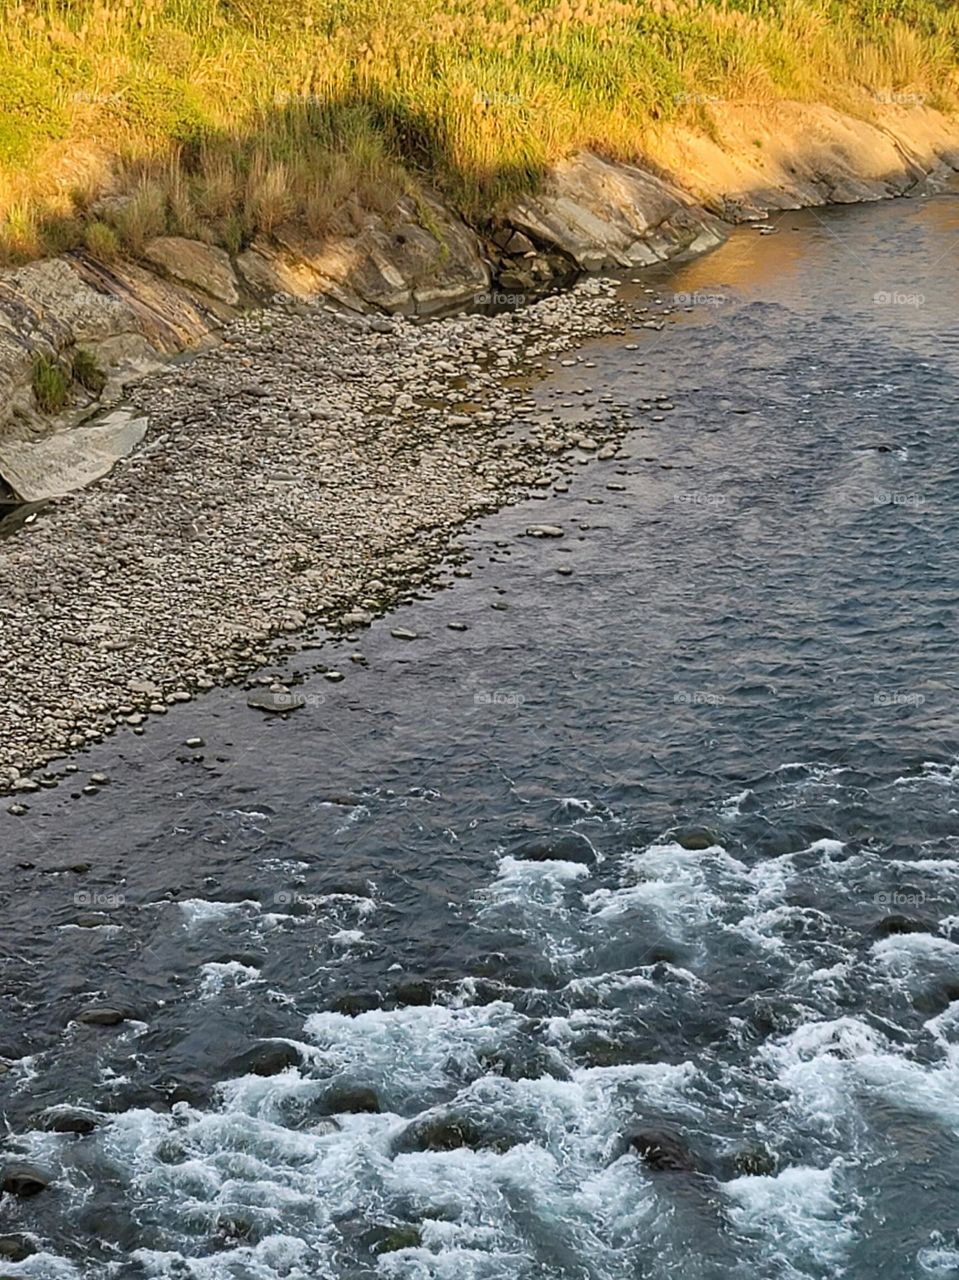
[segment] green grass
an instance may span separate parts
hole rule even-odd
[[[32,388],[36,402],[41,411],[48,413],[56,413],[64,407],[69,397],[71,386],[71,377],[69,372],[58,360],[42,355],[38,355],[34,358],[32,372]]]
[[[0,261],[14,262],[78,244],[103,257],[139,250],[160,231],[199,237],[235,250],[289,217],[299,219],[315,234],[350,229],[362,207],[389,211],[400,197],[436,187],[470,219],[483,220],[504,196],[534,187],[548,165],[586,145],[623,159],[640,158],[650,131],[679,119],[708,130],[711,98],[765,102],[786,97],[827,102],[866,114],[881,95],[909,95],[942,107],[955,103],[959,60],[959,5],[947,0],[407,0],[0,0]]]

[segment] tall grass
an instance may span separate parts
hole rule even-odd
[[[548,164],[586,144],[626,159],[640,155],[650,128],[676,117],[697,117],[711,96],[761,101],[787,96],[841,103],[893,94],[949,105],[954,101],[959,57],[959,7],[950,0],[0,0],[0,260],[16,261],[72,243],[138,252],[150,237],[166,230],[237,248],[289,218],[301,218],[315,234],[353,224],[363,206],[388,209],[426,183],[438,187],[470,218],[482,218],[505,194],[532,186]]]

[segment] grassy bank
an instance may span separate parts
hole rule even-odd
[[[829,102],[864,115],[881,100],[951,107],[957,99],[959,8],[950,0],[463,0],[21,0],[0,0],[0,261],[14,262],[84,243],[104,259],[164,231],[198,237],[236,249],[258,233],[296,216],[315,233],[347,228],[361,206],[385,210],[426,183],[438,188],[471,219],[482,219],[505,193],[532,187],[549,163],[585,145],[625,159],[640,157],[650,127],[687,116],[708,130],[715,99],[796,98]]]

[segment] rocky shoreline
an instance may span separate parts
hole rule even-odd
[[[729,228],[710,209],[734,220],[756,220],[764,209],[900,195],[936,169],[959,164],[954,124],[924,108],[878,128],[803,107],[791,122],[799,137],[789,155],[738,163],[721,201],[693,165],[695,196],[654,174],[587,155],[572,158],[538,193],[505,213],[485,244],[438,205],[428,233],[407,209],[350,244],[309,245],[291,228],[233,260],[210,246],[154,244],[144,264],[101,265],[81,258],[36,264],[0,278],[0,384],[8,414],[0,439],[24,457],[62,431],[77,439],[99,405],[125,399],[134,421],[150,423],[143,445],[94,486],[66,496],[1,545],[6,593],[0,612],[0,790],[26,793],[59,782],[50,762],[126,726],[141,734],[144,719],[219,683],[243,679],[270,659],[271,644],[313,620],[332,629],[358,628],[415,590],[455,548],[454,532],[466,520],[561,480],[563,467],[596,455],[611,457],[630,423],[614,399],[584,378],[576,409],[596,410],[588,431],[529,399],[522,385],[584,337],[623,327],[610,284],[593,276],[566,292],[496,315],[473,313],[417,325],[409,316],[458,306],[522,301],[567,272],[645,266],[716,246]],[[109,376],[100,394],[81,395],[54,424],[29,405],[29,363],[39,353],[62,353],[83,343],[103,360]],[[165,363],[170,355],[200,345],[187,365]],[[278,688],[275,709],[294,706]]]
[[[545,492],[575,460],[616,455],[616,441],[630,425],[612,398],[583,376],[573,415],[537,405],[523,385],[587,335],[624,329],[612,282],[590,279],[518,312],[469,316],[423,325],[399,318],[345,316],[325,305],[284,307],[243,318],[226,329],[221,347],[198,355],[186,368],[168,367],[139,383],[131,403],[152,422],[148,443],[95,486],[66,498],[3,545],[5,599],[0,612],[0,779],[6,789],[24,793],[57,783],[57,772],[27,776],[59,756],[127,726],[140,733],[145,718],[220,682],[239,680],[269,660],[272,641],[317,620],[332,629],[357,629],[416,589],[456,547],[454,532],[464,521],[538,488]],[[656,299],[655,310],[669,314],[669,302]]]

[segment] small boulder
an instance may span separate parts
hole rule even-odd
[[[52,1180],[52,1175],[41,1167],[27,1162],[12,1161],[3,1165],[0,1171],[0,1190],[5,1193],[14,1195],[20,1198],[27,1198],[35,1196],[49,1186]]]
[[[426,1152],[447,1152],[462,1149],[494,1151],[501,1154],[524,1139],[503,1132],[481,1127],[473,1121],[461,1116],[449,1115],[434,1115],[412,1122],[399,1136],[394,1147],[395,1153]]]
[[[512,849],[513,857],[528,861],[547,861],[551,860],[593,865],[598,861],[596,851],[587,837],[577,832],[551,833],[547,835],[524,840]]]
[[[98,1122],[96,1114],[87,1110],[65,1106],[55,1106],[47,1109],[38,1118],[37,1127],[48,1132],[69,1133],[85,1135],[94,1131]]]
[[[936,925],[934,921],[921,919],[898,914],[891,914],[875,922],[870,929],[871,934],[878,937],[884,937],[912,933],[935,933]]]
[[[330,1090],[324,1097],[324,1107],[329,1114],[379,1114],[381,1110],[380,1101],[374,1089],[365,1087],[343,1087]]]
[[[259,1043],[231,1061],[229,1068],[238,1075],[251,1074],[266,1077],[276,1075],[291,1067],[298,1067],[302,1065],[302,1056],[298,1048],[292,1043],[281,1040]]]
[[[733,1158],[733,1166],[737,1174],[748,1176],[774,1176],[778,1168],[778,1162],[773,1154],[760,1148],[754,1148],[737,1152]]]
[[[380,1239],[372,1244],[372,1252],[377,1256],[407,1248],[418,1247],[422,1242],[422,1235],[421,1230],[417,1225],[409,1224],[386,1229]]]
[[[306,700],[303,694],[287,690],[256,689],[249,693],[246,700],[248,707],[268,713],[275,714],[286,713],[300,709],[306,705]]]
[[[701,851],[719,844],[719,839],[716,833],[706,828],[700,827],[679,828],[674,834],[673,839],[683,848],[690,851]]]
[[[21,1234],[13,1233],[0,1236],[0,1259],[12,1262],[21,1262],[36,1252],[35,1247],[28,1237]]]
[[[75,1021],[92,1026],[110,1027],[118,1025],[126,1020],[127,1015],[121,1011],[111,1006],[89,1006],[76,1014]]]
[[[655,1172],[699,1172],[699,1166],[696,1158],[679,1136],[670,1132],[650,1130],[637,1132],[629,1137],[629,1147],[640,1155],[648,1167]]]

